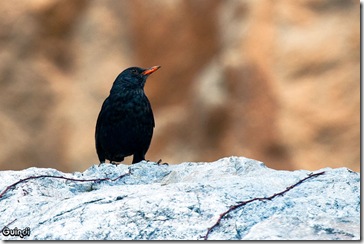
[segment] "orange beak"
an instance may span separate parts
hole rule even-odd
[[[149,75],[158,70],[161,66],[154,66],[148,69],[141,73],[144,75]]]

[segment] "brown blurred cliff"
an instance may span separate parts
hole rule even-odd
[[[215,0],[106,0],[100,1],[78,0],[15,0],[0,2],[0,136],[1,140],[0,169],[21,169],[33,166],[54,168],[66,171],[82,171],[93,164],[98,163],[94,145],[94,130],[97,116],[115,78],[125,67],[134,66],[148,67],[161,64],[161,69],[148,79],[145,90],[152,104],[156,122],[155,132],[147,158],[153,161],[160,159],[172,164],[190,161],[213,161],[222,157],[235,155],[257,159],[276,169],[318,169],[324,167],[348,167],[356,171],[360,169],[360,1],[348,0],[279,0],[275,1]]]

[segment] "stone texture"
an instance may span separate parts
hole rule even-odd
[[[0,168],[5,169],[22,169],[29,166],[50,167],[70,171],[85,169],[97,161],[94,145],[94,128],[98,112],[117,74],[125,68],[134,65],[143,66],[162,65],[162,69],[147,81],[146,90],[155,112],[156,122],[155,134],[147,157],[155,161],[160,158],[172,164],[187,161],[213,161],[225,155],[244,155],[264,161],[268,166],[278,169],[317,169],[328,166],[335,167],[345,166],[359,171],[360,157],[360,3],[353,0],[252,1],[240,0],[219,1],[197,0],[106,1],[62,0],[15,0],[0,2],[0,135],[3,141],[0,157]]]
[[[1,193],[8,186],[26,177],[43,175],[54,176],[61,176],[79,180],[108,178],[112,180],[83,182],[52,178],[41,178],[24,181],[8,191],[0,198],[0,228],[30,230],[30,235],[22,238],[29,240],[200,240],[223,212],[239,202],[255,198],[268,197],[288,189],[284,195],[274,197],[270,200],[251,202],[232,211],[222,219],[219,225],[206,237],[211,240],[360,240],[360,174],[345,168],[324,168],[312,173],[324,173],[306,180],[294,187],[290,187],[306,177],[312,172],[304,170],[288,171],[270,169],[261,162],[241,157],[227,157],[211,163],[197,163],[189,162],[167,166],[145,161],[130,166],[123,164],[116,166],[105,163],[101,166],[93,165],[84,172],[64,173],[54,169],[33,167],[20,171],[0,171],[0,189]],[[3,230],[0,234],[0,240],[20,240],[20,236],[5,236]],[[131,174],[118,179],[118,177],[126,174],[130,170]]]

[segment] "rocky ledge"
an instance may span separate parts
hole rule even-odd
[[[307,170],[287,171],[270,169],[261,162],[242,157],[227,157],[211,163],[195,163],[189,162],[176,165],[161,165],[151,162],[143,162],[133,165],[94,165],[83,172],[65,173],[49,168],[30,168],[20,171],[0,171],[0,215],[1,240],[15,239],[42,240],[126,240],[130,239],[143,240],[199,240],[203,239],[216,240],[360,240],[360,174],[345,168],[326,168],[312,172]]]

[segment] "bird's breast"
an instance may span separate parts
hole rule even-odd
[[[145,95],[137,93],[135,94],[125,94],[121,96],[117,96],[110,98],[109,108],[107,108],[109,116],[109,121],[116,123],[126,123],[131,124],[135,123],[148,124],[154,123],[154,119],[149,101]]]

